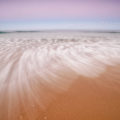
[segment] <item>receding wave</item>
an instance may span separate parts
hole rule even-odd
[[[79,76],[83,76],[92,78],[100,76],[106,69],[107,66],[115,66],[120,63],[120,35],[108,34],[86,34],[78,34],[71,33],[66,35],[56,34],[53,35],[49,34],[39,35],[38,32],[35,38],[30,36],[34,36],[29,33],[27,37],[22,33],[21,35],[17,34],[5,34],[0,36],[0,105],[7,113],[7,118],[10,118],[10,120],[14,120],[22,107],[24,107],[27,114],[30,114],[31,120],[34,119],[33,113],[29,110],[38,104],[40,108],[45,109],[47,104],[53,99],[54,99],[54,95],[66,91],[75,80]],[[2,114],[4,117],[4,111]]]

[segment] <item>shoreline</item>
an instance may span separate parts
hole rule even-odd
[[[27,33],[19,35],[17,34],[10,34],[0,35],[0,84],[0,120],[116,120],[120,119],[119,110],[120,112],[120,44],[119,40],[120,36],[119,34],[91,34],[80,34],[76,33],[72,34],[69,33],[65,34],[37,34],[25,34]]]

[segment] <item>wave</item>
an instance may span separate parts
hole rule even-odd
[[[54,99],[55,94],[59,94],[68,89],[71,85],[77,78],[79,76],[83,76],[91,78],[94,78],[99,76],[105,71],[107,66],[115,66],[120,63],[120,41],[114,38],[114,36],[109,39],[109,35],[106,39],[105,36],[98,37],[93,35],[92,37],[88,36],[87,35],[87,39],[83,34],[82,38],[75,38],[69,39],[61,37],[56,39],[57,38],[52,38],[46,37],[48,38],[18,38],[20,37],[7,38],[1,37],[0,40],[0,106],[4,106],[3,115],[6,111],[8,119],[16,120],[16,116],[20,113],[19,112],[22,106],[23,107],[31,120],[34,119],[34,116],[30,109],[33,109],[36,105],[40,107],[43,111],[53,98]]]

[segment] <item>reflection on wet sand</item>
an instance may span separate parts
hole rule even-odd
[[[0,38],[0,120],[66,120],[109,120],[120,119],[119,110],[120,112],[120,49],[119,34],[81,34],[75,33],[71,35],[66,34],[62,37],[60,33],[58,34],[47,34],[47,38],[41,37],[41,34],[32,34],[38,37],[36,38],[32,38],[26,37],[17,33],[13,35],[9,34],[1,35]]]

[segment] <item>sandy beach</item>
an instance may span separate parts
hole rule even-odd
[[[120,84],[119,79],[120,81],[120,74],[119,76],[120,70],[120,66],[115,66],[117,67],[112,67],[107,70],[107,71],[97,78],[94,79],[82,77],[79,77],[77,80],[67,92],[60,96],[58,98],[48,109],[46,113],[47,118],[53,120],[57,120],[55,119],[62,120],[105,120],[109,120],[120,119],[120,113],[119,115],[120,107]]]
[[[68,90],[60,94],[53,94],[55,95],[53,100],[47,105],[45,109],[41,109],[38,105],[30,107],[30,104],[24,98],[24,106],[20,101],[16,108],[12,109],[14,111],[11,111],[12,115],[13,115],[12,118],[16,120],[63,120],[91,120],[109,120],[120,119],[120,113],[119,115],[120,107],[120,65],[118,66],[108,68],[106,72],[105,72],[100,76],[96,78],[88,78],[80,76],[79,76]],[[0,107],[0,119],[3,120],[8,120],[8,118],[6,114],[8,112],[6,109],[8,101],[5,101],[2,103],[4,107]],[[30,109],[26,111],[25,107],[26,107]],[[17,108],[20,108],[18,113]]]
[[[65,33],[36,33],[32,34],[28,33],[27,35],[22,33],[21,34],[15,33],[16,34],[10,33],[12,34],[1,34],[0,37],[0,120],[119,120],[120,118],[120,61],[120,34],[96,33],[71,33],[73,34]]]

